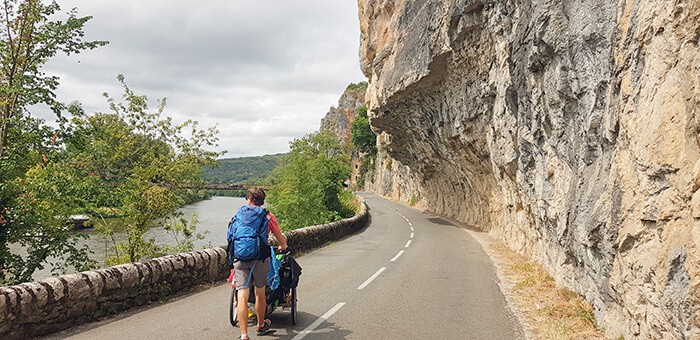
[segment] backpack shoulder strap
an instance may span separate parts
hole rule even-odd
[[[232,242],[235,235],[236,229],[237,229],[235,224],[236,220],[236,216],[234,213],[234,215],[231,219],[228,225],[227,236],[227,240],[228,242]]]
[[[269,223],[268,210],[265,208],[263,208],[263,215],[261,219],[261,224],[259,230],[262,233],[261,236],[267,236],[267,230],[261,230],[263,229],[262,227]]]

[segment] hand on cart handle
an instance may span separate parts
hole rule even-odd
[[[286,244],[282,245],[279,245],[277,248],[277,253],[280,254],[285,252],[288,248]]]

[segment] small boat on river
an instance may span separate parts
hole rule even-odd
[[[87,222],[90,218],[89,216],[85,215],[73,215],[69,216],[69,224],[72,224],[74,230],[78,230],[91,229],[94,227],[90,224],[91,225],[86,225],[85,222]]]

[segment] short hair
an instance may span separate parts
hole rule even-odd
[[[252,187],[247,190],[246,199],[251,199],[252,203],[258,206],[262,206],[263,205],[265,200],[266,194],[263,188],[259,187]]]

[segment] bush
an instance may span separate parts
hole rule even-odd
[[[340,192],[339,197],[343,207],[343,211],[340,212],[340,217],[344,218],[348,218],[353,216],[356,214],[360,213],[360,203],[356,196],[352,192],[348,190],[344,190]]]
[[[366,81],[362,81],[362,82],[355,83],[351,83],[346,87],[346,91],[365,91],[367,88],[368,84]]]
[[[340,196],[343,191],[343,181],[349,177],[350,170],[349,163],[349,155],[333,132],[323,130],[290,142],[290,152],[282,160],[280,165],[274,169],[271,178],[272,185],[269,191],[268,203],[270,208],[277,216],[282,230],[290,230],[307,226],[327,223],[341,218],[347,214],[348,210],[341,201]]]
[[[371,129],[371,128],[367,113],[367,107],[364,105],[358,108],[358,113],[351,127],[351,140],[357,149],[365,153],[372,155],[376,155],[377,151],[376,142],[376,134]]]

